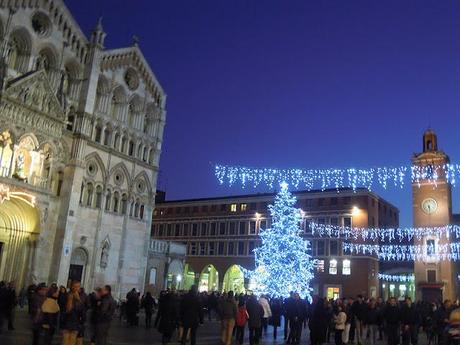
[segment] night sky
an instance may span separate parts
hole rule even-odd
[[[66,0],[67,5],[87,36],[101,14],[107,35],[106,47],[115,48],[131,45],[133,33],[140,38],[140,46],[167,95],[167,118],[160,170],[159,188],[166,190],[168,199],[215,196],[249,192],[218,185],[210,163],[238,164],[254,166],[319,168],[338,167],[365,167],[409,164],[412,153],[421,151],[423,131],[430,125],[437,133],[440,148],[449,154],[453,162],[460,162],[460,145],[456,144],[460,127],[460,1],[398,1],[216,0],[131,0]],[[412,225],[411,190],[408,186],[401,190],[374,190],[401,209],[401,225]],[[460,184],[454,191],[454,211],[460,211]]]

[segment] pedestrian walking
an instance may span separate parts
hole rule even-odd
[[[177,311],[175,298],[172,293],[164,293],[160,300],[158,314],[156,319],[155,324],[158,324],[158,330],[162,335],[162,344],[166,344],[169,343],[175,330],[178,319],[178,315]]]
[[[401,309],[402,338],[403,345],[407,345],[411,344],[413,345],[417,345],[418,341],[418,327],[420,323],[420,318],[417,310],[410,297],[406,297],[405,304]]]
[[[115,313],[116,305],[114,300],[111,294],[111,285],[105,285],[100,291],[100,299],[97,303],[96,316],[96,345],[107,345],[107,340],[110,327],[113,317]]]
[[[231,345],[232,341],[233,330],[235,326],[235,322],[237,314],[237,304],[235,300],[233,291],[229,291],[226,297],[221,300],[219,304],[219,314],[221,318],[221,341],[223,345]]]
[[[147,292],[145,296],[142,298],[141,305],[145,312],[145,325],[146,329],[151,327],[151,322],[154,308],[155,304],[155,301],[150,292]]]
[[[268,321],[269,319],[272,315],[272,313],[268,299],[269,298],[264,295],[261,295],[260,299],[259,297],[259,303],[262,307],[264,311],[264,315],[262,319],[262,324],[263,334],[265,335],[267,334],[268,326]]]
[[[335,326],[335,345],[343,345],[343,333],[346,327],[346,323],[347,317],[346,313],[343,311],[343,307],[339,304],[337,307],[337,313],[334,318]]]
[[[41,307],[42,316],[41,325],[41,345],[51,345],[55,333],[58,326],[59,316],[60,309],[57,301],[59,293],[57,286],[53,286],[48,289],[47,296]]]
[[[190,290],[182,299],[180,303],[180,319],[183,329],[181,340],[181,344],[185,345],[187,341],[187,336],[190,331],[190,341],[191,345],[196,345],[196,335],[198,326],[203,323],[203,310],[197,290],[197,286],[193,285]]]
[[[249,318],[249,315],[247,311],[245,302],[244,298],[240,298],[238,305],[238,309],[236,319],[236,341],[237,345],[242,345],[244,340],[244,338],[245,328]]]
[[[31,317],[32,323],[32,345],[39,345],[39,341],[42,327],[43,320],[42,305],[46,299],[47,293],[47,287],[45,283],[40,283],[36,288],[34,294],[30,298],[30,308],[29,313]]]
[[[76,345],[78,336],[81,329],[82,318],[84,318],[85,309],[80,297],[80,282],[75,281],[72,282],[70,291],[67,297],[66,305],[64,311],[65,315],[64,315],[62,328],[63,332],[62,341],[62,345]]]
[[[396,299],[394,297],[390,297],[389,303],[385,309],[384,314],[384,319],[386,323],[386,329],[387,341],[388,345],[399,345],[400,339],[400,310],[397,303]]]
[[[246,306],[249,317],[248,323],[249,333],[249,337],[250,345],[258,345],[260,340],[262,327],[262,319],[264,316],[264,309],[259,303],[254,295],[251,295],[247,301]]]
[[[273,337],[276,341],[277,337],[277,331],[281,324],[281,316],[283,312],[283,305],[281,300],[277,298],[273,299],[272,300],[270,306],[272,314],[271,318],[269,320],[269,324],[274,327],[273,328]]]

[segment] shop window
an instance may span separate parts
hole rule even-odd
[[[327,299],[330,300],[336,300],[340,298],[340,288],[338,287],[328,287],[327,290]]]

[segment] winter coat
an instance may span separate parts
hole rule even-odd
[[[246,306],[246,308],[249,316],[248,327],[251,328],[261,328],[262,326],[262,319],[264,316],[264,310],[263,308],[254,297],[252,297],[247,301]]]
[[[262,307],[264,311],[264,315],[263,318],[268,318],[272,316],[272,312],[270,306],[270,305],[267,299],[263,297],[262,296],[259,300],[259,303]]]
[[[412,304],[410,308],[406,305],[404,305],[401,309],[401,321],[402,325],[416,326],[420,324],[420,317],[417,309],[416,308],[414,304]]]
[[[97,302],[96,315],[96,321],[98,324],[105,323],[110,323],[112,320],[116,309],[116,305],[115,301],[110,294],[101,297],[100,301]]]
[[[337,315],[335,319],[335,329],[338,330],[343,330],[345,329],[345,325],[347,318],[346,312],[340,311]]]
[[[236,319],[237,311],[237,306],[236,301],[232,298],[226,298],[221,301],[219,305],[219,313],[222,320],[227,320]]]
[[[51,329],[49,330],[54,330],[57,328],[60,309],[56,299],[48,297],[44,302],[41,307],[42,316],[42,320],[41,324],[42,328]]]
[[[177,315],[176,300],[175,302],[176,297],[171,294],[165,294],[160,301],[158,313],[159,321],[158,331],[163,334],[172,334],[176,326],[178,314]]]
[[[400,321],[401,315],[400,310],[398,306],[393,306],[389,305],[385,308],[384,315],[384,320],[386,321],[387,325],[398,325]]]
[[[270,324],[275,327],[279,327],[281,324],[281,318],[282,312],[283,310],[282,305],[280,300],[273,300],[270,307],[272,312],[272,316],[270,319]]]
[[[298,320],[302,321],[306,318],[306,313],[303,301],[294,299],[292,299],[286,306],[286,317],[290,320]]]
[[[63,320],[63,325],[62,329],[70,331],[81,331],[83,325],[85,320],[86,312],[85,307],[81,300],[79,301],[73,298],[72,305],[72,309],[67,311],[67,308],[63,310],[64,315]],[[68,294],[68,298],[71,298],[72,294]]]
[[[369,307],[366,314],[365,319],[363,320],[365,324],[370,325],[377,325],[379,322],[379,310],[374,306],[373,308]]]
[[[180,319],[184,327],[189,328],[194,328],[198,327],[199,323],[203,323],[203,314],[202,307],[200,301],[199,296],[194,293],[190,292],[183,297],[180,303]]]
[[[143,299],[142,302],[142,306],[147,314],[152,314],[154,306],[155,306],[155,302],[154,298],[150,295],[146,295]]]

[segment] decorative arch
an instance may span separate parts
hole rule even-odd
[[[112,168],[109,173],[110,179],[114,179],[115,178],[114,174],[116,173],[114,172],[120,171],[123,173],[125,181],[124,180],[122,184],[119,185],[126,185],[127,187],[131,186],[132,181],[131,180],[129,172],[124,162],[119,162],[113,167]],[[114,184],[117,184],[117,182],[113,180]]]
[[[68,278],[69,283],[73,281],[79,281],[83,284],[85,280],[86,272],[88,261],[89,256],[87,250],[82,247],[76,247],[72,252],[70,263],[70,266]]]
[[[219,287],[219,274],[217,270],[214,265],[210,264],[209,264],[205,266],[201,272],[199,280],[198,290],[201,292],[205,292],[218,291]]]
[[[149,177],[145,171],[142,171],[138,174],[137,174],[133,181],[134,181],[132,188],[142,194],[148,194],[152,192],[152,189]],[[138,185],[137,185],[139,181],[143,181],[145,184],[145,189],[142,191],[139,190]]]
[[[102,181],[105,182],[107,178],[107,174],[105,166],[102,160],[97,152],[94,152],[85,157],[85,160],[86,166],[92,161],[94,161],[96,164],[100,172],[102,177]]]
[[[112,117],[121,121],[124,119],[127,100],[127,95],[125,89],[122,85],[118,85],[113,89],[111,103],[111,113]]]
[[[27,71],[30,59],[32,48],[32,41],[31,36],[28,30],[24,27],[15,27],[11,32],[8,44],[7,53],[7,57],[8,65],[14,69],[18,71],[23,73]]]
[[[58,68],[59,60],[59,54],[56,48],[51,43],[47,43],[38,48],[37,69],[44,68],[48,72],[54,72]]]

